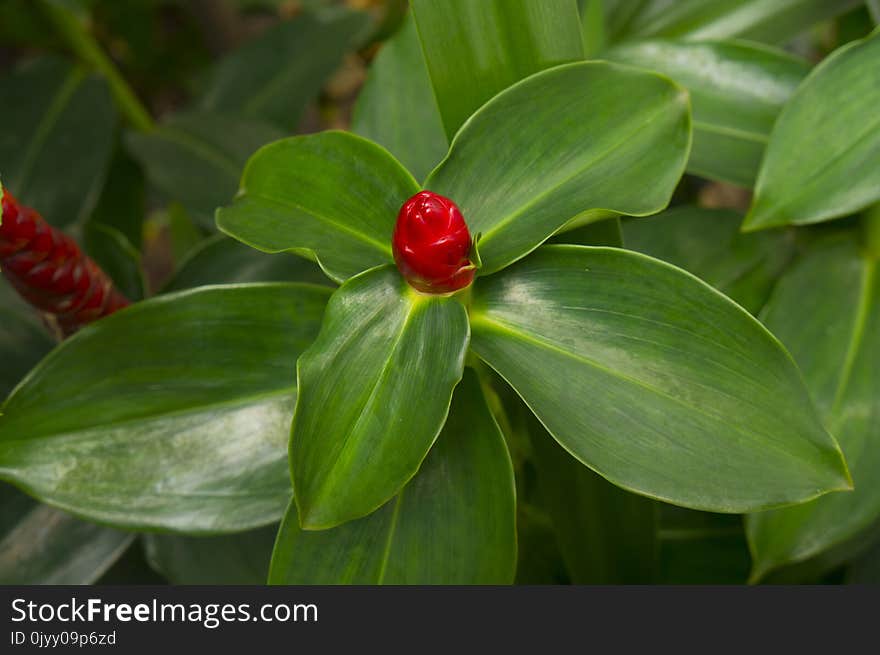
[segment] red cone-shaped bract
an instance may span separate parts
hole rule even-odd
[[[398,268],[409,284],[419,291],[430,293],[450,293],[468,286],[474,278],[475,270],[469,259],[472,242],[468,228],[460,211],[452,200],[430,191],[422,191],[412,197],[403,204],[399,213],[392,240],[393,254]]]
[[[4,189],[2,199],[2,221],[0,225],[0,270],[21,296],[40,311],[54,315],[61,330],[66,336],[85,324],[112,313],[130,304],[95,262],[83,254],[73,239],[50,225],[33,209],[20,205],[12,195]]]

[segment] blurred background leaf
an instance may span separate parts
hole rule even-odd
[[[133,541],[135,535],[80,520],[67,513],[39,503],[6,483],[0,483],[0,584],[11,585],[49,584],[58,585],[74,585],[91,584],[100,578]]]
[[[339,9],[302,15],[293,20],[281,22],[223,59],[214,67],[208,87],[199,103],[202,110],[239,115],[250,119],[265,121],[289,132],[295,129],[307,104],[314,100],[324,83],[340,64],[345,53],[362,38],[369,22],[365,14]]]
[[[279,526],[274,524],[260,529],[216,537],[194,537],[159,534],[146,534],[143,538],[147,559],[151,566],[172,584],[187,585],[221,584],[228,585],[261,585],[266,583],[272,551]]]
[[[112,151],[116,114],[106,83],[73,64],[52,56],[25,63],[0,79],[0,97],[27,101],[5,101],[0,106],[0,170],[4,184],[22,203],[34,207],[54,226],[66,227],[83,222],[95,206],[105,178]]]

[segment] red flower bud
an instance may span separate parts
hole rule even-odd
[[[475,270],[469,259],[472,242],[468,228],[459,209],[451,199],[429,191],[421,191],[406,201],[400,209],[392,240],[393,254],[398,268],[409,284],[419,291],[438,294],[454,292],[469,285],[474,278]]]

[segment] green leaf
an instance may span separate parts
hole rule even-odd
[[[880,520],[880,481],[875,477],[880,464],[880,383],[876,374],[880,366],[880,290],[876,261],[863,258],[853,240],[845,236],[819,242],[779,283],[763,317],[766,324],[790,349],[803,372],[809,387],[831,433],[837,437],[851,467],[856,490],[848,494],[836,494],[796,507],[749,516],[747,527],[754,558],[753,577],[758,578],[774,568],[809,558],[856,535]]]
[[[256,282],[301,282],[325,285],[329,284],[325,275],[313,262],[287,254],[270,255],[251,248],[222,234],[218,234],[203,241],[188,254],[173,277],[163,289],[167,292],[213,284],[222,284]]]
[[[266,124],[245,120],[241,117],[194,111],[174,115],[148,133],[130,132],[126,134],[125,143],[130,153],[143,167],[150,183],[171,201],[178,201],[206,227],[214,227],[213,216],[216,208],[230,201],[235,195],[240,175],[249,156],[261,146],[281,137],[283,133]]]
[[[391,238],[397,215],[402,204],[420,189],[407,171],[384,149],[367,140],[345,132],[328,131],[313,135],[288,138],[262,148],[248,162],[235,203],[218,211],[217,224],[222,231],[251,246],[269,253],[293,252],[315,258],[330,278],[340,282],[367,269],[392,261]]]
[[[55,345],[46,328],[41,324],[37,315],[17,294],[4,277],[0,276],[0,361],[4,362],[0,370],[0,399],[4,398],[35,364]]]
[[[660,505],[658,538],[659,548],[659,566],[657,583],[666,584],[744,584],[747,580],[750,563],[750,555],[745,535],[742,517],[738,515],[706,513],[678,508],[668,505]]]
[[[386,265],[353,278],[333,293],[319,337],[297,363],[299,393],[291,437],[290,456],[295,497],[302,527],[322,530],[373,512],[396,494],[418,469],[444,424],[454,388],[461,378],[469,337],[466,309],[453,297],[422,295],[410,288],[395,268]]]
[[[597,221],[569,230],[558,233],[550,239],[548,243],[556,243],[576,245],[600,245],[616,247],[623,247],[622,223],[619,217],[611,218]]]
[[[764,584],[820,584],[839,574],[841,568],[855,561],[862,555],[868,552],[874,544],[880,543],[880,522],[874,524],[845,541],[826,549],[811,557],[773,569],[767,574],[752,575],[751,582],[759,581]]]
[[[196,537],[177,535],[150,534],[144,535],[146,554],[149,564],[171,583],[177,585],[262,585],[266,582],[270,560],[278,528],[274,524],[263,528],[234,534],[211,537]]]
[[[293,361],[316,336],[329,290],[309,285],[268,284],[205,288],[141,302],[81,330],[45,358],[6,401],[0,421],[0,475],[45,502],[99,522],[122,526],[203,533],[237,531],[278,521],[291,495],[285,453],[295,387]]]
[[[131,543],[134,535],[79,520],[64,512],[38,503],[5,483],[0,488],[0,585],[33,585],[37,584],[80,585],[93,583],[104,573]]]
[[[756,316],[768,299],[776,281],[793,256],[793,236],[788,232],[774,231],[743,235],[739,229],[742,219],[739,213],[729,210],[706,209],[694,206],[680,206],[652,217],[630,220],[624,222],[624,240],[627,248],[646,254],[684,269],[710,284]]]
[[[751,208],[743,226],[744,231],[781,225],[816,223],[856,212],[880,200],[880,123],[877,112],[880,101],[880,28],[869,38],[851,43],[837,50],[814,69],[783,110],[775,125],[760,171]]]
[[[656,519],[657,503],[618,488],[583,466],[557,444],[533,416],[529,424],[539,491],[552,523],[573,584],[648,584],[655,574],[656,556]]]
[[[689,90],[693,105],[693,146],[688,164],[688,172],[748,187],[753,185],[774,122],[780,110],[810,70],[809,64],[782,51],[759,45],[733,41],[705,42],[663,41],[658,40],[633,43],[613,49],[605,55],[608,59],[662,72]]]
[[[54,226],[67,227],[85,220],[93,208],[104,181],[112,150],[116,116],[109,90],[101,79],[88,75],[81,69],[65,61],[53,58],[42,58],[24,65],[0,79],[0,97],[5,99],[0,108],[0,172],[4,185],[23,203],[36,209]]]
[[[576,216],[599,214],[600,210],[636,215],[654,214],[666,206],[684,168],[690,143],[690,124],[687,93],[662,76],[602,61],[566,65],[536,74],[499,94],[473,115],[457,135],[446,158],[429,177],[424,187],[453,199],[461,209],[473,235],[482,232],[480,250],[484,265],[479,274],[486,275],[504,267],[531,251]]]
[[[823,428],[791,357],[753,317],[709,286],[681,270],[645,256],[623,250],[577,246],[546,246],[503,274],[476,281],[471,311],[472,349],[510,383],[564,448],[610,481],[629,490],[683,506],[722,512],[741,512],[803,501],[833,490],[851,488],[846,468],[838,446]]]
[[[701,40],[737,37],[779,43],[814,25],[839,15],[859,5],[862,0],[646,0],[618,0],[610,3],[609,19],[615,39],[656,36],[676,38],[685,37],[691,40]]]
[[[329,530],[307,531],[300,529],[295,505],[292,504],[281,528],[272,561],[269,583],[280,584],[507,584],[513,580],[516,563],[515,502],[513,474],[504,439],[487,406],[474,372],[468,371],[455,393],[447,424],[416,475],[393,500],[371,515]]]
[[[145,282],[141,265],[141,255],[122,233],[114,228],[100,223],[89,221],[84,229],[82,242],[88,254],[110,277],[122,293],[133,302],[144,297]]]
[[[112,228],[122,234],[135,250],[140,251],[143,244],[143,225],[146,212],[145,182],[143,173],[140,168],[122,147],[120,142],[116,147],[104,187],[96,206],[86,224],[98,223]]]
[[[411,0],[412,7],[427,65],[447,136],[450,140],[472,113],[496,94],[519,80],[544,69],[584,58],[576,3],[572,0],[449,0],[442,2],[431,0]]]
[[[288,132],[295,129],[305,108],[317,95],[326,80],[339,66],[345,53],[368,24],[368,16],[363,13],[342,9],[298,15],[296,19],[279,23],[221,60],[212,72],[208,88],[200,103],[201,108],[208,111],[242,115],[248,118],[267,121]]]
[[[413,19],[408,17],[399,32],[384,44],[372,63],[354,109],[352,131],[384,146],[418,179],[423,179],[446,154],[448,144]]]

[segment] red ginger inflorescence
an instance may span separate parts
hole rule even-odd
[[[393,255],[398,268],[410,285],[421,292],[439,294],[451,293],[467,287],[474,280],[475,268],[469,258],[472,246],[472,239],[467,225],[457,205],[447,197],[425,190],[414,195],[404,203],[400,210],[392,239]]]
[[[54,317],[62,333],[66,336],[88,323],[108,315],[129,305],[130,301],[116,289],[110,279],[92,259],[86,257],[72,238],[49,225],[34,209],[20,205],[12,195],[4,189],[2,199],[2,221],[0,225],[0,270],[22,297],[39,310]]]

